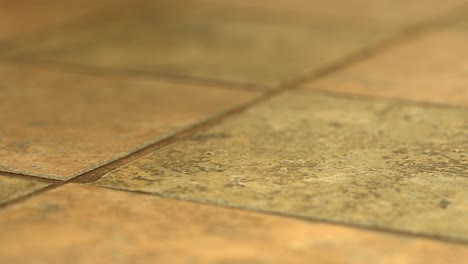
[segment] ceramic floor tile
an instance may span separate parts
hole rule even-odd
[[[468,76],[467,72],[468,66],[468,52],[466,48],[468,44],[468,26],[466,31],[451,29],[442,30],[420,37],[405,44],[384,52],[372,58],[356,64],[342,71],[306,85],[311,89],[316,88],[331,91],[364,95],[378,96],[435,103],[456,105],[468,107]]]
[[[28,34],[34,33],[35,31],[58,25],[80,19],[97,11],[102,8],[110,6],[110,0],[105,0],[91,1],[87,0],[81,1],[73,1],[67,0],[63,1],[51,0],[41,1],[37,0],[33,1],[20,1],[0,0],[0,40],[21,36]],[[112,1],[114,5],[121,0],[117,1]]]
[[[168,146],[106,175],[93,184],[115,188],[140,191],[193,200],[280,212],[301,216],[436,235],[468,240],[468,133],[468,111],[446,108],[435,108],[385,101],[362,100],[336,97],[306,92],[285,94],[191,138]]]
[[[212,8],[180,4],[164,5],[158,5],[135,12],[124,13],[121,17],[77,31],[18,42],[4,55],[24,59],[29,59],[124,71],[134,71],[148,73],[164,73],[244,83],[253,83],[258,85],[273,86],[307,72],[312,71],[331,63],[362,48],[373,45],[394,33],[391,26],[353,21],[337,21],[333,19],[311,19],[306,22],[296,22],[285,16],[271,16],[267,13],[223,8]]]
[[[51,185],[47,183],[34,180],[7,176],[0,174],[0,205],[11,200],[24,196],[30,193],[35,191],[46,187]]]
[[[228,5],[232,7],[247,6],[251,8],[255,8],[266,9],[273,12],[289,12],[301,16],[306,16],[344,18],[349,18],[355,20],[384,22],[401,25],[407,25],[426,21],[448,13],[463,6],[468,2],[465,0],[452,0],[443,2],[436,0],[418,0],[414,1],[396,0],[389,1],[385,0],[331,0],[327,1],[317,0],[291,0],[287,1],[265,0],[242,1],[228,0],[191,0],[197,2],[208,3],[212,5],[217,4]]]
[[[28,174],[57,179],[66,179],[127,154],[198,122],[228,110],[253,98],[257,93],[239,90],[140,80],[132,80],[116,77],[103,77],[44,70],[24,65],[0,64],[0,124],[0,170]]]
[[[9,206],[0,212],[0,262],[4,264],[30,263],[33,258],[35,263],[218,263],[354,263],[462,263],[468,256],[468,246],[449,244],[425,239],[384,234],[326,224],[311,223],[285,218],[191,203],[182,201],[168,200],[148,195],[135,194],[81,185],[69,184],[32,198],[25,202]]]

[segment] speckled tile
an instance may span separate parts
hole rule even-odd
[[[372,58],[356,64],[342,71],[306,85],[309,89],[318,89],[346,93],[394,98],[442,104],[447,104],[468,107],[468,76],[467,72],[468,66],[468,49],[468,30],[460,31],[455,27],[451,29],[439,30],[433,33],[425,35],[377,55]]]
[[[0,205],[4,203],[12,200],[26,195],[35,191],[46,187],[50,185],[49,183],[28,179],[7,176],[0,173]]]
[[[28,59],[123,71],[172,74],[274,87],[282,81],[287,81],[304,73],[318,69],[358,50],[375,44],[394,33],[392,26],[365,22],[319,18],[298,22],[287,16],[245,10],[184,4],[162,4],[159,0],[157,5],[134,12],[127,12],[120,17],[76,31],[44,37],[40,39],[30,39],[15,44],[13,49],[3,55],[24,59]]]
[[[457,109],[426,107],[383,100],[379,101],[336,97],[302,91],[282,95],[243,114],[184,141],[172,144],[117,170],[107,174],[93,184],[115,188],[140,191],[185,199],[286,213],[292,215],[372,226],[456,238],[468,241],[468,127],[468,112]]]
[[[0,170],[63,180],[130,153],[141,147],[157,141],[196,123],[212,117],[250,100],[259,93],[214,87],[198,86],[141,79],[128,79],[115,76],[96,76],[41,69],[26,65],[0,64],[0,128]]]
[[[109,190],[84,185],[69,184],[41,194],[22,203],[9,206],[0,212],[0,260],[1,264],[35,263],[220,263],[348,263],[462,263],[468,256],[468,246],[453,244],[413,237],[408,237],[379,233],[327,224],[311,223],[280,217],[173,200],[168,200],[152,196]]]
[[[39,30],[43,30],[52,27],[56,27],[63,24],[84,19],[89,15],[99,12],[100,9],[104,9],[110,7],[110,1],[114,5],[122,0],[115,1],[105,0],[90,1],[90,0],[77,1],[67,0],[46,0],[22,1],[0,0],[0,41],[10,38],[24,36],[28,34],[36,33]]]

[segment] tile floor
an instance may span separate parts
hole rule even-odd
[[[54,1],[50,0],[18,2],[0,0],[0,263],[436,263],[468,263],[468,27],[468,1],[461,0],[386,1],[382,0],[281,1],[185,0]]]

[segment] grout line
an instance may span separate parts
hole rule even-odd
[[[395,229],[376,226],[369,226],[348,222],[336,220],[332,220],[324,218],[303,216],[276,211],[232,205],[226,204],[219,202],[203,200],[189,199],[185,199],[158,193],[150,193],[142,191],[132,190],[127,190],[110,187],[105,187],[97,185],[92,185],[95,187],[122,192],[140,194],[138,195],[155,196],[162,199],[187,202],[199,205],[206,205],[236,210],[253,212],[268,215],[293,219],[299,220],[311,223],[326,224],[356,229],[378,233],[384,233],[389,235],[428,239],[446,243],[468,245],[468,239],[453,238],[441,235],[421,233]]]
[[[59,187],[65,184],[66,184],[66,182],[62,182],[60,183],[54,183],[46,187],[32,192],[25,195],[8,201],[0,204],[0,209],[2,209],[6,207],[14,204],[19,203],[28,199],[32,197],[40,194],[49,190],[51,190]]]
[[[41,177],[28,174],[15,173],[11,172],[4,171],[0,170],[0,177],[4,176],[8,177],[21,178],[26,179],[43,182],[54,184],[61,183],[64,181],[59,180]]]
[[[362,49],[345,57],[318,70],[290,80],[285,82],[279,86],[283,89],[292,89],[297,88],[304,83],[313,81],[327,76],[350,66],[356,63],[370,59],[388,50],[405,44],[410,41],[444,26],[453,24],[464,18],[464,16],[468,11],[468,3],[464,3],[457,8],[449,12],[436,17],[430,20],[419,23],[409,27],[375,45]]]
[[[208,77],[199,77],[175,73],[160,71],[149,71],[130,69],[114,69],[103,67],[99,67],[69,63],[56,62],[45,60],[18,57],[14,56],[3,56],[3,61],[7,63],[29,65],[44,67],[47,67],[56,71],[71,73],[77,73],[95,76],[102,76],[136,78],[140,80],[144,79],[156,81],[159,80],[179,84],[181,83],[191,85],[200,85],[217,88],[226,89],[235,89],[260,92],[265,91],[274,90],[275,86],[270,84],[261,85],[250,82],[227,81]]]
[[[318,88],[311,89],[300,90],[300,92],[307,93],[313,93],[326,95],[344,99],[360,100],[375,101],[382,101],[400,104],[412,105],[424,107],[428,107],[442,109],[450,109],[464,111],[468,111],[468,106],[457,104],[448,104],[433,102],[429,102],[421,100],[411,99],[406,99],[397,97],[385,96],[347,92],[337,91],[332,91],[324,89]]]
[[[246,103],[225,112],[225,113],[207,120],[197,123],[179,132],[172,135],[167,138],[144,147],[121,158],[106,164],[70,179],[66,182],[89,183],[99,179],[107,173],[130,163],[146,155],[172,143],[178,141],[188,138],[196,133],[207,129],[222,122],[229,117],[234,116],[243,112],[254,106],[267,100],[279,93],[281,93],[278,89],[262,94]]]
[[[223,114],[194,125],[161,141],[156,142],[112,162],[104,164],[104,165],[65,181],[55,180],[33,176],[7,172],[0,172],[6,176],[10,176],[28,178],[50,182],[52,185],[30,193],[24,196],[11,200],[0,205],[0,209],[26,200],[49,190],[54,189],[69,183],[88,183],[93,182],[99,179],[107,173],[123,166],[141,157],[157,150],[176,141],[184,139],[189,137],[193,134],[208,128],[221,122],[225,119],[247,110],[252,106],[267,100],[281,91],[277,90],[274,90],[263,94],[244,104],[234,108],[228,111]]]

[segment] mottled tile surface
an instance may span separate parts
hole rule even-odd
[[[51,184],[34,180],[7,176],[0,173],[0,205],[11,200],[24,196],[30,193],[35,191],[46,187]]]
[[[465,31],[454,29],[439,30],[412,40],[354,65],[344,70],[317,81],[305,85],[312,89],[319,89],[347,93],[395,98],[435,103],[456,105],[468,107],[468,48],[468,27]]]
[[[468,112],[449,108],[438,108],[376,100],[350,99],[305,92],[284,94],[239,116],[187,140],[173,144],[106,175],[94,184],[115,188],[141,191],[192,200],[267,210],[308,217],[436,235],[468,240],[468,123]]]
[[[21,58],[118,70],[151,73],[166,73],[237,82],[273,86],[307,72],[315,70],[361,49],[372,45],[384,39],[394,32],[389,25],[381,25],[350,20],[320,19],[311,18],[307,21],[296,22],[287,16],[274,16],[266,12],[257,12],[245,10],[184,4],[162,4],[158,1],[154,6],[123,14],[119,17],[76,31],[53,35],[36,39],[30,39],[17,43],[6,55]]]
[[[135,194],[80,185],[69,184],[42,194],[23,203],[10,206],[0,212],[0,260],[1,264],[20,263],[63,263],[266,263],[410,263],[462,263],[468,256],[468,246],[449,244],[424,239],[383,234],[326,224],[311,223],[285,218],[172,200],[167,200],[148,195]]]
[[[196,123],[221,113],[252,98],[258,93],[238,90],[161,82],[141,79],[135,80],[117,77],[106,77],[51,71],[23,65],[0,64],[0,149],[0,170],[16,172],[58,179],[66,179],[132,152],[139,148],[154,142]]]

